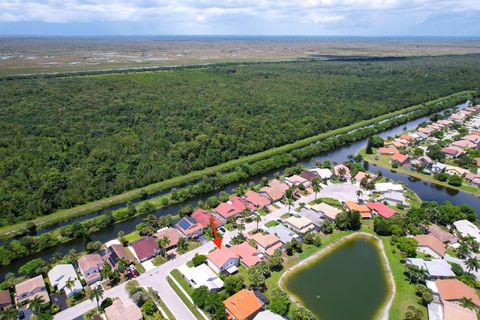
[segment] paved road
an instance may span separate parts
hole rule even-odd
[[[199,247],[161,265],[139,276],[137,279],[140,285],[150,287],[157,291],[160,296],[177,320],[196,320],[194,316],[169,285],[166,279],[172,270],[190,261],[196,253],[206,254],[214,248],[213,242],[208,242]],[[343,183],[341,184],[323,185],[323,189],[318,193],[318,197],[329,197],[336,198],[342,201],[357,199],[356,193],[358,187],[349,183]],[[88,300],[55,315],[54,319],[59,320],[70,320],[80,316],[90,310],[96,307],[96,302]],[[125,282],[105,292],[104,297],[119,297],[122,299],[129,299],[128,295],[125,290]],[[267,216],[263,216],[259,226],[260,227],[270,221],[278,219],[284,214],[288,212],[288,207],[283,206]],[[296,201],[291,210],[301,202],[306,203],[314,200],[315,196],[313,193]],[[223,236],[223,244],[229,242],[237,233],[237,231],[227,231]],[[257,227],[257,222],[252,222],[247,224],[244,232],[249,232]]]

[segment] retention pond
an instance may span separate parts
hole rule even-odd
[[[373,238],[362,236],[354,236],[341,242],[316,258],[288,272],[281,281],[284,288],[292,296],[322,320],[352,319],[361,320],[369,320],[379,318],[391,294],[390,283],[386,267],[378,241]]]

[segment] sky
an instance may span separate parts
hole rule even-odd
[[[20,0],[0,0],[0,35],[63,35],[67,36],[84,35],[320,35],[331,36],[348,35],[387,36],[456,36],[467,37],[480,35],[480,0],[196,0]]]

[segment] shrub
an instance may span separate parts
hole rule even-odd
[[[151,300],[146,300],[142,307],[142,312],[147,315],[149,316],[153,316],[156,313],[157,309],[155,303]]]
[[[195,267],[200,265],[204,263],[207,259],[207,256],[196,253],[192,260],[192,263]]]
[[[113,303],[112,299],[109,297],[106,298],[102,301],[100,305],[100,309],[103,311],[108,307],[112,305]]]

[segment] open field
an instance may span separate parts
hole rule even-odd
[[[406,38],[343,38],[321,37],[228,37],[200,37],[178,36],[176,37],[101,37],[97,38],[81,37],[76,38],[62,37],[56,38],[44,37],[40,38],[30,37],[15,38],[11,37],[0,38],[0,75],[92,70],[118,68],[164,66],[213,63],[285,60],[304,58],[321,58],[357,56],[400,56],[480,53],[480,41],[464,39]]]

